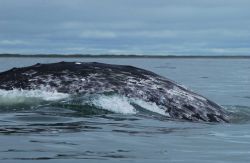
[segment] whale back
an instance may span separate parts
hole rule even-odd
[[[85,62],[58,62],[60,63],[42,64],[37,64],[32,66],[20,68],[14,68],[8,71],[0,73],[0,89],[8,90],[17,89],[21,89],[25,90],[46,88],[47,89],[55,90],[59,92],[73,94],[97,94],[110,93],[110,92],[125,96],[131,99],[139,99],[144,101],[153,103],[162,109],[170,118],[181,119],[191,121],[220,122],[229,122],[228,117],[222,107],[200,95],[197,94],[171,80],[149,71],[131,66],[117,65],[108,64],[93,62],[83,63]]]

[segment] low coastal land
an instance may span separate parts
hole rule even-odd
[[[250,59],[250,56],[235,56],[219,55],[215,56],[199,55],[187,55],[189,56],[183,55],[177,55],[179,56],[173,55],[146,55],[128,54],[130,55],[124,54],[99,54],[95,55],[91,54],[0,54],[0,57],[5,58],[9,57],[18,58],[16,57],[25,58],[167,58],[172,59],[170,58],[176,59],[180,58],[181,59],[193,59],[197,58],[198,59],[202,58],[206,59]]]

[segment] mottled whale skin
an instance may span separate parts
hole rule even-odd
[[[19,89],[26,90],[38,89],[45,87],[55,90],[62,93],[79,94],[90,94],[112,92],[131,98],[141,99],[147,102],[152,102],[162,109],[168,114],[170,118],[190,121],[211,122],[229,122],[229,118],[223,108],[202,96],[197,94],[178,84],[173,81],[149,71],[131,66],[115,65],[93,62],[58,62],[60,63],[42,64],[38,64],[28,67],[20,68],[16,68],[0,73],[0,89],[7,90]]]

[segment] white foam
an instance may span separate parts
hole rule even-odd
[[[140,99],[136,99],[128,98],[124,96],[118,95],[113,95],[109,96],[105,95],[99,95],[99,96],[92,99],[91,103],[98,107],[107,110],[117,113],[128,114],[136,114],[137,112],[133,105],[131,103],[136,104],[143,108],[152,112],[157,113],[164,116],[168,116],[169,118],[169,114],[165,112],[165,110],[156,105],[156,103],[151,102],[147,102]]]
[[[16,89],[12,90],[1,90],[0,88],[0,104],[10,104],[27,103],[25,102],[31,103],[39,101],[55,101],[69,97],[69,94],[60,93],[56,91],[50,90],[51,91],[41,89],[37,90],[20,90]]]
[[[136,114],[137,112],[136,108],[132,104],[136,104],[147,110],[166,116],[170,116],[165,112],[165,110],[156,105],[156,103],[151,102],[147,102],[140,99],[134,99],[119,95],[115,94],[113,95],[99,95],[95,96],[89,100],[84,99],[86,100],[80,101],[83,103],[87,103],[86,102],[94,105],[99,108],[122,114]],[[33,90],[20,90],[16,89],[12,90],[1,90],[0,88],[0,105],[5,105],[28,104],[38,104],[44,101],[56,101],[69,98],[70,94],[60,93],[55,90],[47,89],[49,88],[44,87],[44,88]]]
[[[115,95],[110,96],[102,95],[101,95],[96,98],[95,98],[91,101],[94,105],[103,109],[111,111],[116,113],[129,114],[136,114],[136,110],[135,109],[130,103],[128,99],[129,98],[123,97],[125,96]]]
[[[162,115],[167,116],[169,117],[170,115],[163,109],[156,105],[156,103],[151,102],[147,102],[140,99],[134,99],[130,101],[132,101],[132,102],[138,105],[143,108],[152,112],[157,113]]]

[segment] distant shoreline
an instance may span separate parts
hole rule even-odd
[[[250,56],[223,56],[225,55],[217,56],[205,56],[207,55],[201,56],[196,55],[184,56],[165,55],[167,56],[160,55],[122,55],[104,54],[97,55],[85,54],[0,54],[0,58],[160,58],[179,59],[177,58],[184,59],[193,59],[197,58],[197,59],[201,58],[214,59],[250,59]]]

